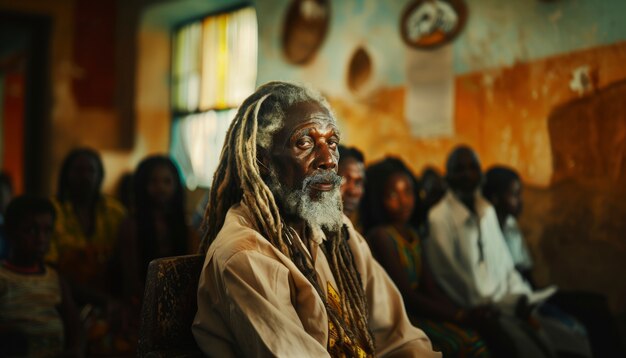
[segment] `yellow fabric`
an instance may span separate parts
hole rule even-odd
[[[336,347],[337,340],[339,339],[339,332],[337,328],[329,318],[328,323],[329,339],[328,348],[332,355],[340,357],[345,357],[352,356],[360,358],[367,358],[369,357],[362,347],[352,341],[348,336],[344,336],[344,344],[343,349],[348,349],[348,352],[343,351],[339,346]],[[334,307],[340,315],[342,315],[341,302],[341,296],[332,285],[331,282],[327,282],[327,299],[330,305]]]
[[[59,271],[72,281],[79,283],[94,283],[98,280],[103,280],[106,267],[114,248],[120,224],[126,215],[126,209],[116,200],[109,197],[103,196],[96,206],[94,233],[88,238],[83,232],[73,208],[71,202],[60,202],[54,198],[52,199],[57,215],[55,222],[54,234],[51,240],[50,249],[46,257],[46,262],[56,264]]]
[[[61,302],[61,292],[58,275],[52,268],[47,267],[43,274],[22,274],[14,272],[0,265],[0,327],[5,327],[11,331],[24,333],[27,339],[29,357],[48,357],[57,355],[63,350],[64,335],[62,318],[56,308]]]

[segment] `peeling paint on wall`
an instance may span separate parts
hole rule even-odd
[[[592,91],[593,87],[590,75],[590,69],[588,65],[584,65],[574,69],[572,72],[571,79],[569,83],[569,88],[574,92],[581,96],[587,92]]]
[[[454,135],[454,75],[452,67],[452,48],[449,44],[434,50],[424,51],[407,50],[407,74],[406,95],[404,113],[413,137],[418,138],[449,137]]]

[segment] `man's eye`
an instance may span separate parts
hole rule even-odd
[[[329,140],[328,145],[331,149],[335,150],[336,149],[338,145],[338,141],[336,140]]]
[[[304,137],[299,139],[296,142],[296,146],[301,148],[305,148],[313,144],[311,139],[307,137]]]

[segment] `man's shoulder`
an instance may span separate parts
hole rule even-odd
[[[231,208],[227,214],[223,225],[216,238],[209,248],[208,255],[220,265],[224,265],[236,254],[249,252],[257,252],[267,254],[273,254],[275,249],[271,244],[254,226],[250,217],[245,209],[238,205]]]
[[[446,221],[450,220],[451,202],[452,199],[448,192],[437,204],[432,207],[428,214],[429,221],[438,221],[436,222]]]

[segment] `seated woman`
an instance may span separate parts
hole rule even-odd
[[[101,193],[101,186],[104,176],[103,164],[97,152],[87,148],[80,148],[71,151],[63,161],[59,177],[57,195],[52,200],[57,216],[54,231],[46,261],[58,270],[67,279],[76,302],[81,308],[81,315],[87,328],[87,354],[114,354],[125,350],[128,345],[122,336],[117,342],[110,338],[110,332],[118,330],[114,327],[122,320],[112,318],[122,311],[119,302],[114,296],[111,272],[111,261],[120,224],[126,215],[126,210],[118,201]]]
[[[72,288],[73,293],[80,305],[90,304],[104,307],[111,302],[111,293],[108,269],[119,227],[126,214],[124,207],[115,199],[102,194],[100,190],[104,176],[104,168],[99,155],[91,149],[82,148],[71,151],[66,157],[60,172],[57,195],[51,200],[55,207],[57,218],[49,252],[45,260],[58,267],[59,272],[67,277]]]
[[[119,251],[123,273],[122,277],[124,297],[131,298],[138,304],[142,296],[148,265],[152,259],[187,254],[197,251],[198,239],[195,231],[187,226],[185,215],[184,192],[176,166],[170,159],[164,156],[156,155],[144,159],[139,165],[133,176],[133,183],[134,209],[132,214],[122,225],[120,230]]]
[[[455,306],[437,289],[427,271],[427,265],[422,264],[421,239],[411,221],[415,205],[416,181],[412,174],[399,159],[388,158],[367,168],[366,173],[367,180],[363,199],[361,203],[361,216],[365,231],[373,253],[398,287],[403,297],[407,311],[414,325],[424,330],[431,340],[435,349],[442,351],[444,357],[484,357],[489,356],[487,348],[476,332],[464,326],[470,314]]]

